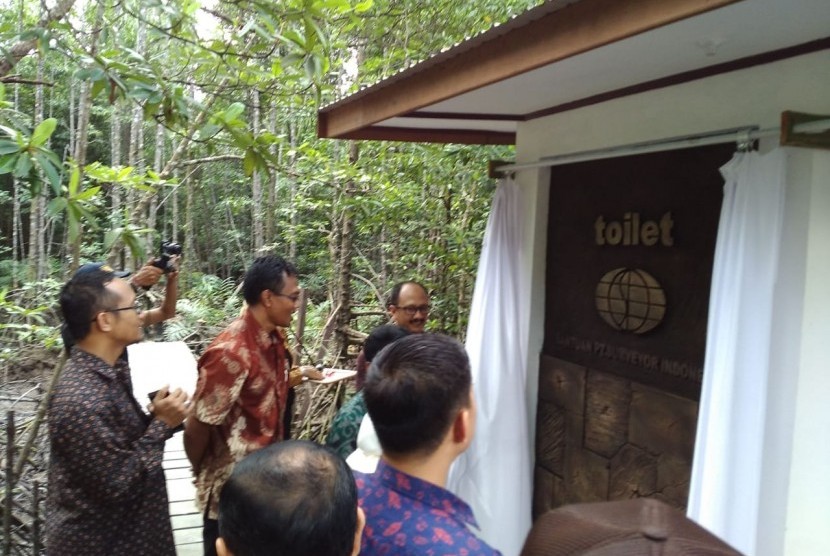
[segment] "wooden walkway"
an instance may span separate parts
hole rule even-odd
[[[203,555],[202,544],[202,517],[195,505],[195,489],[190,465],[186,458],[183,446],[183,433],[179,432],[166,442],[163,465],[165,472],[168,493],[170,513],[177,553],[177,556],[199,556]]]

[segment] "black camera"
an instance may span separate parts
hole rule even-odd
[[[177,255],[181,256],[182,252],[181,245],[170,241],[162,241],[160,245],[160,256],[152,262],[153,266],[161,269],[166,274],[178,269],[170,262],[170,257]]]

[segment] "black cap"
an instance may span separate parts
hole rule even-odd
[[[129,276],[131,273],[128,271],[116,271],[105,263],[88,263],[81,266],[76,272],[73,277],[75,277],[94,272],[99,272],[111,274],[115,277],[122,278]]]

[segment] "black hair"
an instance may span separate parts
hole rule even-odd
[[[398,306],[398,304],[401,291],[405,285],[411,284],[420,287],[428,297],[429,293],[425,287],[419,282],[410,280],[411,281],[406,281],[400,282],[394,285],[391,290],[387,300],[387,306],[392,305]]]
[[[117,294],[105,288],[115,277],[114,272],[100,269],[76,273],[62,288],[59,296],[60,308],[64,320],[66,336],[75,341],[83,340],[91,330],[91,324],[97,313],[114,307],[119,302]]]
[[[439,334],[422,333],[409,335],[391,344],[377,356],[370,367],[363,391],[367,408],[383,451],[393,455],[431,454],[441,443],[459,410],[468,406],[472,380],[469,359],[463,346],[452,338]]]
[[[357,524],[357,490],[353,475],[344,460],[328,447],[304,440],[289,440],[267,446],[250,454],[237,464],[221,492],[218,517],[219,533],[230,551],[236,556],[326,555],[346,556],[352,553]]]
[[[409,331],[397,325],[383,325],[373,329],[365,340],[363,348],[364,356],[367,362],[371,363],[377,354],[388,345],[408,335]]]
[[[251,306],[258,304],[260,294],[267,289],[277,293],[281,293],[286,277],[297,276],[297,270],[292,264],[281,257],[271,255],[256,258],[245,274],[242,290],[245,301]]]

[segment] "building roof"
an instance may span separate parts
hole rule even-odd
[[[318,114],[319,137],[483,144],[514,144],[518,123],[615,98],[814,51],[830,48],[830,0],[552,0],[386,79],[321,109]]]

